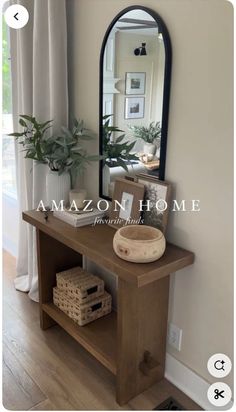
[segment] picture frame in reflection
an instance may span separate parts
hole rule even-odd
[[[146,73],[144,72],[126,72],[126,78],[125,87],[125,91],[127,95],[140,95],[145,94],[146,80]]]
[[[125,100],[125,119],[139,119],[144,118],[145,102],[145,98],[143,97],[126,97]]]

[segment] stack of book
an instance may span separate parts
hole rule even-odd
[[[96,220],[96,218],[98,219],[102,219],[106,214],[107,213],[103,211],[99,211],[99,210],[94,208],[93,211],[86,212],[82,212],[82,211],[78,213],[66,211],[55,211],[53,212],[54,216],[55,217],[66,222],[67,223],[75,227],[79,227],[94,224]]]

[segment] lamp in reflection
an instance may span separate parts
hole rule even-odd
[[[142,43],[142,45],[134,50],[134,54],[137,56],[142,56],[147,55],[146,47],[146,43]]]

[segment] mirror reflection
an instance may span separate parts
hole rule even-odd
[[[102,120],[102,153],[105,157],[102,167],[102,195],[112,199],[115,179],[127,175],[133,176],[139,173],[146,173],[158,175],[160,164],[160,146],[162,135],[162,117],[165,64],[165,49],[162,35],[155,19],[148,13],[143,10],[136,9],[123,14],[116,22],[109,34],[107,39],[103,57],[103,82],[102,89],[103,93]]]

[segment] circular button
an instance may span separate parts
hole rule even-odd
[[[208,399],[212,405],[219,407],[222,407],[226,405],[230,402],[232,395],[232,393],[230,387],[226,384],[222,382],[216,382],[209,387],[207,394]]]
[[[217,353],[210,357],[208,361],[207,366],[209,373],[213,376],[219,378],[223,378],[227,376],[230,372],[232,367],[232,364],[230,358],[226,355],[221,353]]]
[[[5,12],[4,15],[6,23],[8,26],[14,29],[19,29],[24,27],[28,22],[29,18],[29,14],[27,9],[23,6],[18,4],[15,4],[8,7]]]

